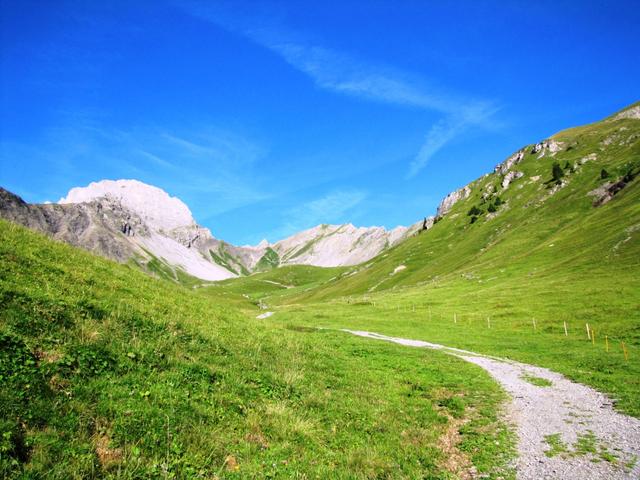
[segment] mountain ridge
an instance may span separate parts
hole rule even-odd
[[[356,227],[350,223],[339,225],[322,224],[296,233],[272,244],[265,240],[254,246],[237,246],[213,236],[210,230],[197,224],[186,204],[156,187],[134,180],[105,180],[74,188],[56,204],[30,205],[4,190],[0,199],[0,216],[47,233],[59,239],[121,262],[131,260],[146,269],[176,280],[182,273],[205,280],[221,280],[263,271],[286,265],[306,265],[326,267],[351,266],[362,264],[420,232],[431,229],[435,224],[458,209],[457,205],[478,194],[480,203],[473,206],[469,212],[472,224],[486,213],[486,219],[492,219],[510,206],[499,207],[503,200],[499,197],[526,174],[520,168],[521,163],[533,157],[539,162],[578,147],[578,143],[571,139],[575,132],[585,132],[618,122],[635,122],[640,116],[639,101],[599,121],[563,130],[537,143],[524,146],[496,165],[493,171],[448,194],[439,205],[435,216],[419,221],[408,227],[397,227],[388,231],[382,227]],[[599,148],[576,160],[575,168],[580,168],[584,163],[597,160],[598,154],[634,141],[633,133],[624,140],[625,125],[600,141]],[[594,202],[606,202],[629,182],[604,184],[593,190]],[[565,186],[570,175],[559,173],[562,178],[549,188],[547,196],[553,195]],[[541,175],[532,175],[528,182],[539,182]],[[492,175],[496,177],[497,183],[485,180]],[[477,186],[485,182],[479,194]]]
[[[322,224],[297,233],[272,244],[265,240],[254,246],[236,246],[213,236],[208,228],[198,225],[186,204],[157,187],[132,179],[94,181],[85,187],[74,187],[58,203],[28,204],[19,197],[2,188],[0,198],[0,216],[48,234],[58,239],[120,262],[133,261],[146,270],[177,280],[184,274],[204,280],[215,281],[266,270],[280,266],[298,264],[329,267],[354,265],[370,259],[385,249],[396,244],[415,232],[418,225],[387,230],[383,227],[356,227],[351,224],[334,225]]]

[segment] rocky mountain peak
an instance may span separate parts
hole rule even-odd
[[[96,182],[92,182],[88,186],[72,188],[65,197],[61,198],[57,203],[64,204],[86,203],[101,199],[118,201],[126,208],[137,213],[149,226],[157,230],[169,231],[181,227],[195,227],[195,222],[191,212],[185,203],[176,197],[172,197],[163,190],[136,180],[104,180]]]

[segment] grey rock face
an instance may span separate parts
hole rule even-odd
[[[588,195],[594,197],[593,204],[595,207],[603,205],[608,202],[617,194],[627,186],[629,179],[623,178],[613,182],[608,182],[597,188],[589,192]]]
[[[537,144],[532,148],[531,153],[534,154],[539,153],[538,158],[540,158],[548,152],[553,156],[564,147],[563,142],[558,142],[552,139],[547,139]]]
[[[501,185],[503,189],[507,189],[511,183],[515,180],[524,176],[525,175],[521,172],[517,171],[509,171],[505,176],[502,180],[502,181]]]
[[[494,172],[499,174],[504,175],[515,165],[519,163],[524,159],[525,153],[524,148],[515,153],[506,160],[498,165],[494,168]]]
[[[179,268],[194,276],[207,280],[217,280],[245,274],[271,266],[297,263],[320,266],[353,265],[369,259],[418,231],[423,222],[426,230],[434,224],[431,218],[407,228],[401,227],[388,231],[381,227],[356,228],[351,225],[321,226],[297,234],[272,245],[265,241],[257,246],[238,247],[214,238],[208,229],[198,225],[192,218],[182,218],[176,214],[167,220],[162,215],[162,201],[177,203],[178,199],[167,200],[161,190],[133,181],[123,181],[126,185],[134,187],[135,198],[121,197],[105,192],[103,196],[86,196],[73,203],[31,205],[4,189],[0,189],[0,216],[63,241],[120,262],[135,258],[143,262],[156,257],[172,269]],[[149,190],[156,198],[146,202],[143,193]],[[135,205],[147,207],[147,214],[140,208]],[[83,189],[76,189],[76,195],[83,193]],[[93,188],[104,186],[100,181]]]
[[[462,188],[448,194],[442,201],[438,207],[437,211],[436,218],[439,219],[446,215],[456,203],[462,199],[468,198],[471,192],[470,186],[466,186]]]
[[[612,120],[631,119],[640,119],[640,104],[635,106],[627,109],[615,115]]]
[[[117,202],[96,201],[84,204],[61,205],[57,204],[32,205],[25,202],[19,197],[0,187],[0,216],[6,219],[46,234],[56,239],[84,248],[97,254],[123,262],[132,257],[140,249],[126,240],[128,236],[145,235],[147,230],[142,221],[132,212],[125,209]]]

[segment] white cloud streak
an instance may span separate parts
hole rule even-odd
[[[232,210],[270,198],[274,195],[264,188],[266,183],[257,164],[266,153],[262,147],[234,133],[214,128],[201,128],[187,135],[177,132],[154,128],[139,128],[125,131],[88,124],[76,123],[50,129],[36,145],[0,142],[0,158],[3,166],[6,159],[24,158],[24,168],[32,164],[31,159],[44,160],[44,173],[56,185],[76,185],[105,178],[136,178],[177,193],[193,208],[199,221]],[[45,191],[46,195],[62,195],[66,192],[53,192]],[[23,166],[16,166],[19,172]],[[86,175],[96,175],[92,179]]]
[[[311,45],[295,38],[294,33],[278,28],[265,28],[264,23],[258,28],[250,26],[251,19],[243,15],[233,15],[233,8],[218,4],[215,9],[201,3],[196,3],[187,8],[189,13],[212,22],[228,30],[240,33],[283,58],[289,65],[305,74],[320,88],[338,93],[368,100],[440,113],[444,116],[430,128],[422,145],[411,163],[407,177],[412,177],[418,174],[438,151],[469,129],[475,127],[485,128],[497,108],[490,102],[466,98],[446,92],[439,91],[425,82],[397,69],[371,64],[338,52],[318,46]]]
[[[429,162],[432,157],[447,144],[452,141],[458,136],[473,126],[485,126],[484,123],[489,120],[496,110],[488,107],[486,108],[470,109],[462,113],[464,115],[456,114],[448,115],[434,124],[426,135],[424,142],[417,154],[411,162],[409,171],[407,177],[412,177],[418,174]]]
[[[309,47],[288,43],[274,43],[264,42],[265,46],[278,53],[292,66],[308,75],[319,87],[340,93],[373,101],[439,112],[446,116],[434,124],[427,134],[424,143],[411,163],[407,178],[413,177],[421,171],[438,151],[468,129],[472,127],[484,126],[486,121],[496,112],[496,108],[488,102],[472,100],[462,100],[446,94],[429,93],[406,78],[407,74],[365,64],[356,60],[319,47]]]

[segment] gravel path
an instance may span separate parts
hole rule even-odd
[[[507,407],[507,421],[513,424],[518,436],[518,458],[515,465],[517,478],[521,480],[556,479],[560,480],[623,479],[640,479],[640,420],[622,414],[615,411],[609,398],[591,388],[571,381],[559,374],[547,369],[427,342],[391,337],[364,331],[343,330],[349,333],[364,337],[392,342],[408,346],[438,349],[480,366],[492,375],[512,397]],[[531,377],[547,380],[552,385],[538,386],[531,383]],[[550,457],[544,452],[552,450],[553,444],[557,453]]]

